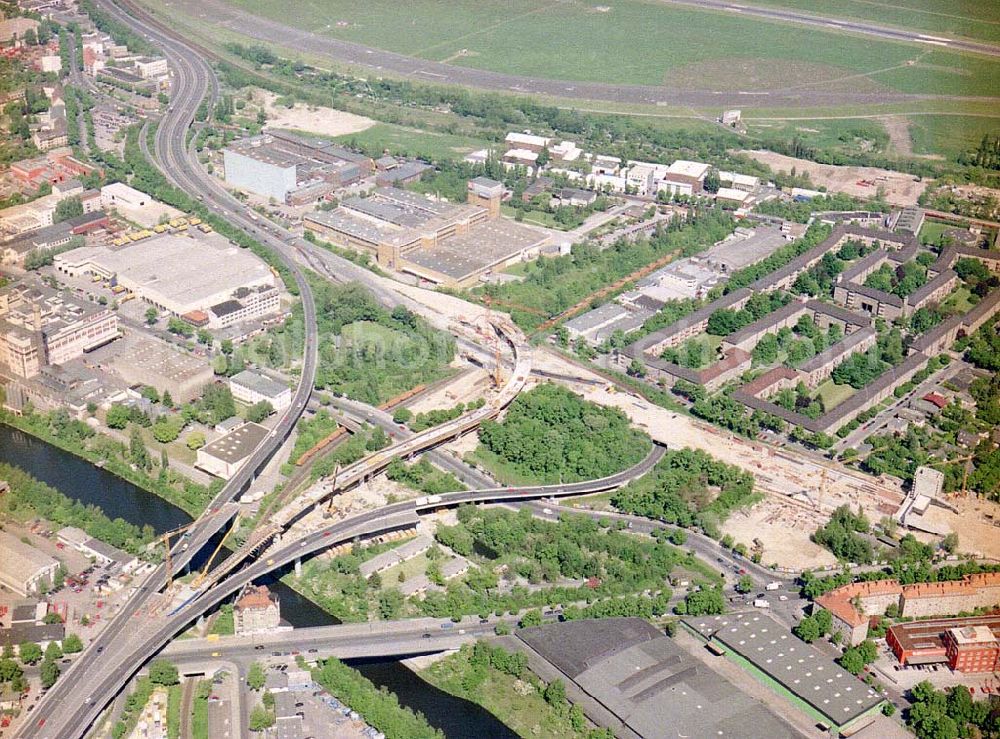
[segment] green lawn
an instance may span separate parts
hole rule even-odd
[[[827,411],[830,410],[852,396],[856,391],[851,386],[846,384],[842,385],[835,384],[832,379],[828,379],[817,387],[813,395],[814,398],[821,398]]]
[[[380,123],[364,131],[338,137],[333,140],[352,148],[389,150],[392,154],[416,157],[431,161],[446,159],[458,159],[473,151],[486,148],[490,142],[465,136],[440,133],[411,128],[394,124]]]
[[[912,116],[910,120],[910,130],[914,152],[918,154],[938,154],[950,157],[976,148],[984,135],[990,134],[995,135],[1000,131],[1000,117],[928,114]]]
[[[970,299],[971,295],[971,291],[963,285],[951,293],[942,304],[942,309],[948,313],[963,314],[969,311],[975,305]]]
[[[926,219],[919,233],[920,242],[926,244],[937,245],[941,235],[946,231],[957,227],[953,224],[949,224],[942,222]]]
[[[558,224],[553,214],[541,211],[524,212],[523,221],[525,223],[553,229],[565,230],[565,227]],[[501,209],[503,215],[513,218],[517,211],[513,208],[504,204]]]
[[[974,59],[934,47],[895,43],[723,13],[639,0],[609,0],[603,3],[546,3],[539,0],[513,0],[503,3],[484,3],[465,0],[443,3],[433,0],[412,0],[401,13],[397,3],[380,0],[358,3],[341,0],[302,0],[294,4],[272,0],[236,0],[236,4],[251,12],[333,37],[431,60],[514,74],[571,80],[590,80],[610,83],[692,85],[714,89],[751,90],[818,80],[848,90],[888,88],[906,92],[959,95],[992,95],[1000,83],[1000,61],[986,57]]]

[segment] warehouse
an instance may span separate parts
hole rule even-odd
[[[567,683],[567,696],[597,724],[610,727],[618,737],[728,737],[734,739],[781,739],[801,736],[784,719],[686,651],[657,628],[638,618],[612,618],[564,622],[519,630],[516,637],[524,643],[531,669],[548,682],[558,678]]]
[[[229,300],[253,299],[255,309],[243,319],[276,313],[280,306],[275,277],[266,264],[249,251],[235,246],[217,234],[200,234],[196,237],[165,233],[114,250],[104,247],[81,247],[57,256],[54,261],[54,268],[71,276],[90,274],[111,280],[159,310],[178,316],[194,311],[203,311]],[[259,288],[274,288],[261,292]]]
[[[156,388],[160,393],[169,392],[175,402],[185,403],[199,396],[206,385],[214,380],[214,374],[207,360],[183,352],[160,340],[132,332],[114,346],[99,352],[101,366],[114,371],[131,385],[146,385]]]
[[[6,531],[0,531],[0,584],[21,596],[36,592],[43,581],[51,585],[59,565],[58,561]]]
[[[749,671],[765,683],[789,692],[807,705],[809,714],[831,729],[841,733],[852,733],[873,720],[884,700],[882,696],[836,664],[833,659],[789,633],[787,627],[765,615],[749,613],[683,619],[682,624],[691,632],[720,651],[734,653]]]
[[[253,453],[270,432],[267,428],[258,424],[247,422],[220,438],[203,447],[197,451],[196,466],[211,474],[226,480],[230,479]]]

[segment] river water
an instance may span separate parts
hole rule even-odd
[[[0,462],[15,465],[47,484],[84,503],[100,506],[110,517],[118,517],[137,525],[150,524],[157,533],[177,528],[191,520],[185,512],[161,498],[48,443],[0,423]],[[454,697],[428,684],[398,660],[348,661],[377,685],[386,687],[397,695],[402,704],[424,713],[430,723],[451,738],[486,739],[517,737],[508,727],[478,705]],[[267,584],[280,597],[282,617],[296,627],[335,624],[337,620],[307,599],[278,580],[266,580]]]

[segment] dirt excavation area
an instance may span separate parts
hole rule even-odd
[[[276,104],[278,96],[268,91],[254,90],[254,102],[263,106],[267,116],[267,127],[299,131],[334,137],[361,132],[375,125],[375,120],[331,108],[297,103],[291,108]]]
[[[720,460],[747,470],[754,475],[757,489],[769,496],[750,512],[732,516],[723,529],[749,546],[755,536],[762,540],[766,551],[765,562],[791,568],[815,567],[833,561],[827,553],[809,540],[809,535],[826,520],[832,510],[840,505],[862,506],[873,521],[896,509],[904,497],[899,484],[890,480],[881,481],[849,471],[834,463],[802,455],[793,455],[770,446],[739,437],[650,403],[640,397],[613,389],[597,375],[567,360],[552,350],[535,349],[533,368],[577,379],[559,381],[590,401],[622,410],[634,424],[646,431],[652,438],[673,448],[686,447],[704,450]]]
[[[808,174],[814,187],[825,187],[828,191],[848,194],[860,198],[869,198],[875,195],[879,187],[884,191],[887,202],[899,206],[910,206],[915,204],[927,185],[926,181],[922,182],[912,175],[878,168],[867,167],[827,165],[761,150],[746,150],[738,152],[767,165],[776,171],[790,172],[794,168],[798,174]]]

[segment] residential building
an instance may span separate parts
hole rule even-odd
[[[246,370],[235,375],[229,379],[229,386],[234,398],[250,405],[265,401],[269,402],[276,412],[283,410],[291,404],[291,390],[287,385],[278,382],[258,372]]]
[[[166,58],[160,57],[143,57],[135,60],[134,64],[134,68],[143,79],[149,79],[165,77],[169,74],[169,68]]]
[[[528,132],[523,133],[511,132],[506,135],[505,142],[508,151],[513,150],[526,150],[536,154],[547,148],[552,141],[552,138],[533,135]]]

